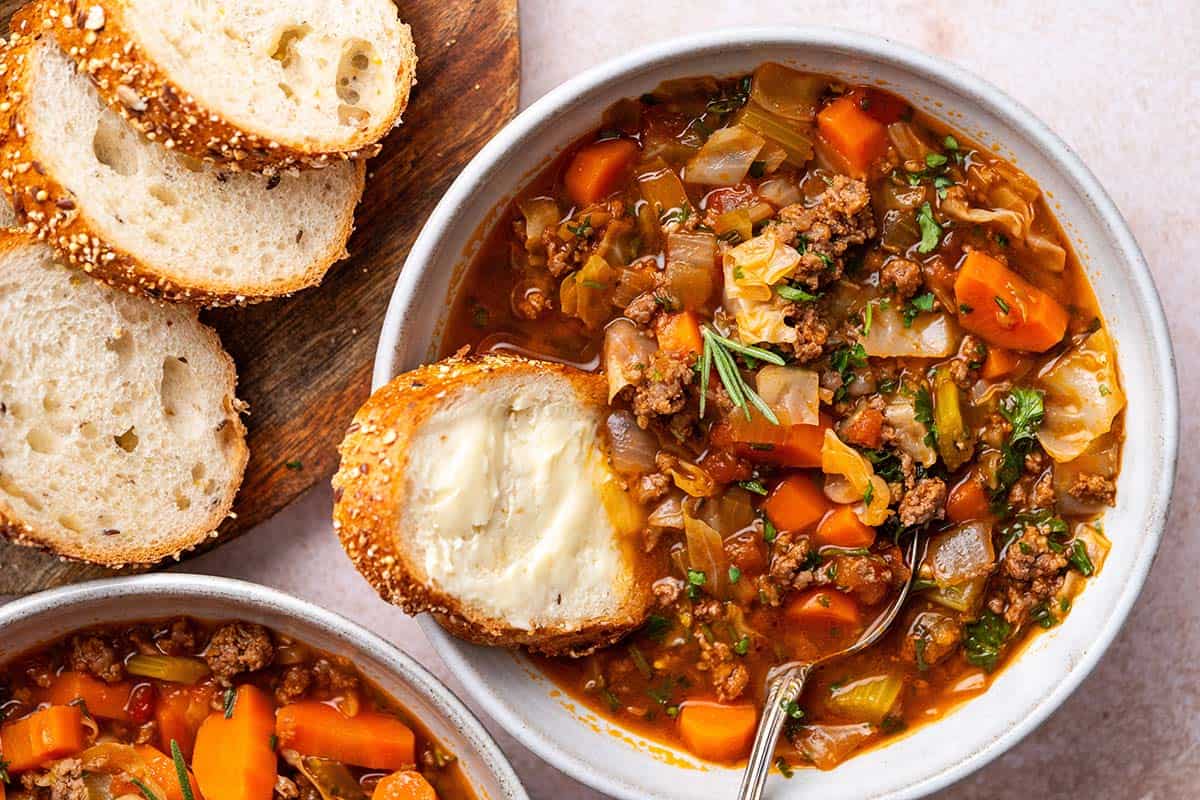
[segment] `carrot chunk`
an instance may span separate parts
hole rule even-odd
[[[666,351],[681,353],[692,353],[698,355],[702,352],[703,344],[699,323],[695,314],[689,310],[679,313],[661,316],[656,328],[656,336],[660,348]]]
[[[832,419],[822,414],[819,425],[775,425],[756,412],[747,421],[741,412],[734,412],[727,420],[714,428],[711,439],[719,445],[732,445],[737,455],[753,462],[800,468],[819,468],[821,464],[821,451],[825,429],[832,426]]]
[[[981,480],[975,475],[969,475],[952,488],[948,496],[945,509],[947,521],[953,524],[957,524],[971,520],[984,519],[990,515],[990,505],[987,493]]]
[[[843,97],[826,106],[817,116],[818,131],[822,137],[844,160],[852,175],[863,177],[873,162],[884,154],[887,146],[886,128],[877,120],[862,110],[853,98]]]
[[[41,710],[0,727],[0,755],[7,763],[7,768],[12,774],[35,769],[50,761],[76,754],[84,748],[83,714],[78,706],[55,705]]]
[[[44,699],[52,705],[67,705],[80,700],[84,703],[89,714],[100,718],[127,721],[131,718],[127,708],[132,688],[131,684],[127,682],[108,684],[84,673],[76,672],[65,672],[58,676],[44,694]]]
[[[276,731],[281,746],[293,749],[304,755],[317,756],[372,769],[398,770],[415,765],[415,739],[412,730],[395,718],[382,713],[364,712],[349,718],[336,709],[317,701],[302,701],[282,707],[276,717]]]
[[[126,795],[143,795],[138,786],[129,779],[134,778],[160,790],[162,800],[186,800],[173,758],[161,751],[149,745],[136,745],[132,748],[137,758],[136,764],[122,765],[125,769],[121,776],[114,776],[109,788],[114,798]],[[202,800],[202,795],[195,777],[189,772],[188,778],[193,797],[197,800]],[[126,745],[115,744],[110,746],[120,748]]]
[[[638,147],[634,142],[623,139],[615,139],[596,143],[583,148],[574,156],[564,176],[564,182],[571,199],[583,207],[603,199],[614,191],[632,167],[639,153]]]
[[[990,344],[1017,350],[1043,352],[1062,340],[1068,321],[1068,314],[1062,305],[1050,295],[1034,286],[998,261],[980,251],[970,251],[964,259],[955,282],[955,296],[961,313],[959,319],[963,328],[978,335]]]
[[[386,776],[379,781],[372,795],[372,800],[438,800],[436,791],[420,773],[411,770],[394,772]]]
[[[757,725],[757,712],[753,705],[727,705],[715,703],[690,701],[683,704],[679,716],[679,730],[686,747],[693,753],[702,758],[719,762],[734,762],[746,756]]]
[[[861,614],[857,603],[845,593],[833,589],[817,588],[808,590],[792,597],[787,603],[784,609],[784,617],[796,625],[834,625],[855,628],[861,626]]]
[[[979,375],[986,380],[995,380],[1009,375],[1016,371],[1023,360],[1020,354],[1006,348],[995,346],[988,347],[988,352]]]
[[[277,774],[277,760],[272,741],[275,725],[271,700],[261,690],[249,685],[238,687],[231,715],[227,718],[223,711],[212,712],[201,725],[196,737],[192,767],[199,786],[207,800],[272,800]]]
[[[829,501],[808,474],[796,473],[784,478],[772,491],[763,505],[768,518],[778,530],[800,531],[807,530],[821,521],[830,507]]]
[[[160,745],[164,751],[169,751],[171,741],[175,741],[186,759],[190,761],[193,753],[197,732],[209,714],[212,700],[215,690],[211,685],[159,688],[160,693],[155,708],[155,719],[158,729]]]
[[[816,529],[815,539],[819,545],[830,545],[848,548],[868,548],[875,542],[876,530],[860,521],[852,506],[842,505],[827,513],[821,520]]]

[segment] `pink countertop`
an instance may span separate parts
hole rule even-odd
[[[791,2],[611,0],[607,2],[522,0],[523,106],[582,69],[638,46],[681,34],[735,25],[824,24],[882,34],[944,57],[986,77],[1033,110],[1079,152],[1126,215],[1147,256],[1166,306],[1179,359],[1184,418],[1177,499],[1159,558],[1128,624],[1096,671],[1049,721],[1016,748],[939,798],[1108,798],[1161,800],[1200,796],[1200,607],[1196,597],[1200,551],[1193,500],[1200,489],[1200,438],[1188,398],[1200,387],[1200,362],[1190,349],[1200,345],[1200,321],[1195,290],[1200,274],[1200,58],[1200,2],[1169,0],[1157,4],[1104,2],[1090,5],[1014,0],[1007,2]],[[243,578],[283,589],[346,615],[400,645],[463,694],[414,622],[379,600],[353,570],[334,539],[329,524],[330,492],[322,487],[248,536],[188,564],[186,570]],[[541,762],[492,724],[533,798],[601,798]]]

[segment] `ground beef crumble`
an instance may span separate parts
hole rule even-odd
[[[114,683],[123,679],[125,674],[124,664],[119,658],[116,650],[111,643],[98,636],[74,636],[71,641],[70,665],[74,671],[88,673],[108,683]]]
[[[942,519],[944,515],[944,508],[948,493],[945,482],[938,478],[921,478],[915,486],[904,494],[898,508],[899,521],[905,527],[923,524],[935,519]]]
[[[216,630],[204,654],[205,660],[219,682],[226,686],[232,685],[232,679],[241,673],[257,671],[271,664],[274,658],[274,646],[269,632],[263,626],[251,623],[234,622],[223,626]]]
[[[1050,547],[1048,537],[1034,525],[1027,525],[1019,538],[1007,547],[1001,560],[997,582],[988,601],[988,606],[994,613],[1001,614],[1010,625],[1018,626],[1025,621],[1034,607],[1054,596],[1062,586],[1064,572],[1068,565],[1065,553],[1056,552]]]
[[[795,329],[797,336],[796,340],[784,344],[792,349],[795,359],[800,363],[807,363],[815,360],[822,355],[829,338],[829,327],[816,308],[811,303],[791,303],[784,312],[784,322]]]
[[[658,351],[651,358],[651,363],[643,370],[634,388],[632,407],[640,427],[647,428],[654,417],[675,414],[683,409],[687,400],[687,388],[696,376],[692,364],[695,360],[693,355]]]
[[[701,651],[697,669],[709,672],[712,684],[719,702],[729,702],[740,696],[748,685],[750,677],[749,672],[743,664],[739,663],[731,647],[723,642],[710,642],[702,630],[696,630],[693,635],[700,647]]]
[[[918,263],[907,259],[899,258],[892,258],[884,266],[880,273],[879,286],[886,292],[892,292],[902,300],[906,300],[916,294],[923,282],[921,267]]]
[[[862,181],[839,175],[832,178],[825,192],[810,206],[800,203],[784,207],[779,212],[775,221],[768,229],[781,241],[796,247],[801,253],[801,262],[793,278],[813,291],[837,280],[843,275],[845,267],[844,258],[850,248],[864,243],[877,233],[867,185]]]
[[[1080,502],[1112,506],[1115,502],[1116,485],[1113,481],[1100,475],[1084,473],[1076,475],[1067,492],[1074,498]]]

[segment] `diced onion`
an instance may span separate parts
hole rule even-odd
[[[801,202],[802,195],[799,187],[794,181],[784,177],[777,177],[766,180],[759,184],[757,191],[762,198],[778,209]]]
[[[937,453],[926,441],[928,430],[925,424],[916,419],[914,402],[909,398],[898,394],[892,398],[884,408],[883,413],[885,418],[895,431],[895,442],[899,449],[925,467],[930,467],[937,461]]]
[[[924,161],[926,154],[931,152],[913,126],[909,122],[898,121],[887,126],[887,134],[890,141],[904,161]]]
[[[603,348],[603,361],[609,388],[609,403],[625,387],[631,385],[640,372],[638,365],[648,365],[657,348],[656,341],[643,335],[632,321],[622,318],[614,321],[606,327]]]
[[[814,118],[822,95],[828,84],[825,79],[793,70],[776,63],[764,63],[754,73],[751,86],[751,98],[764,108],[784,119],[810,121]]]
[[[677,494],[672,494],[661,501],[650,514],[647,520],[647,524],[653,527],[683,530],[684,522],[682,500]]]
[[[882,308],[877,305],[873,312],[873,321],[870,331],[862,340],[867,355],[874,357],[901,357],[944,358],[956,353],[963,334],[955,321],[950,315],[938,313],[920,314],[906,328],[901,312],[894,308]]]
[[[1094,440],[1109,432],[1116,417],[1125,406],[1125,399],[1116,370],[1112,346],[1107,332],[1102,328],[1049,365],[1039,376],[1041,385],[1045,390],[1045,418],[1037,437],[1046,451],[1056,462],[1068,462],[1082,455]]]
[[[715,265],[717,251],[716,238],[712,233],[700,231],[698,232],[672,232],[667,239],[667,257],[668,261],[682,262],[710,269]]]
[[[801,728],[794,738],[797,749],[817,767],[822,770],[831,770],[868,742],[878,736],[878,726],[867,722],[857,724],[835,725],[808,725]]]
[[[618,410],[611,413],[606,421],[613,467],[617,472],[627,476],[645,474],[655,470],[655,457],[658,451],[658,443],[654,435],[640,428],[630,411]]]
[[[677,460],[666,470],[677,486],[693,498],[708,497],[715,495],[718,487],[710,475],[698,466],[689,462],[681,460]]]
[[[724,598],[728,584],[728,563],[721,535],[708,524],[692,516],[684,507],[684,526],[687,548],[687,560],[689,568],[705,573],[705,589],[716,598]]]
[[[738,125],[733,125],[713,132],[698,153],[688,162],[684,175],[686,182],[694,184],[726,186],[742,182],[765,144],[764,138],[748,128]]]
[[[990,524],[985,522],[971,522],[931,537],[925,562],[931,565],[934,581],[940,586],[953,586],[987,575],[994,566],[995,560]]]
[[[778,417],[782,425],[819,425],[819,375],[815,371],[794,367],[767,365],[759,370],[756,376],[756,391]]]
[[[556,201],[549,197],[534,197],[520,201],[519,206],[521,213],[525,218],[526,250],[531,253],[540,253],[545,252],[545,246],[542,239],[543,231],[557,227],[561,218],[561,214]]]

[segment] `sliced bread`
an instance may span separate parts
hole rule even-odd
[[[375,145],[398,121],[408,102],[417,60],[410,29],[400,21],[392,0],[42,0],[46,23],[66,50],[91,77],[106,101],[147,135],[193,156],[242,168],[268,171],[294,163],[319,167],[343,159],[374,155]]]
[[[644,519],[608,463],[603,429],[608,410],[605,378],[556,364],[493,355],[474,359],[449,359],[402,375],[374,394],[358,413],[342,445],[340,470],[335,477],[334,526],[349,557],[382,597],[412,613],[431,611],[454,634],[478,643],[526,647],[549,654],[581,653],[619,638],[644,622],[652,603],[651,577],[658,569],[639,545]]]
[[[216,305],[249,302],[284,295],[318,283],[332,263],[344,257],[364,179],[363,162],[341,162],[326,169],[271,176],[223,172],[148,141],[101,102],[91,84],[62,52],[52,36],[13,33],[0,55],[7,86],[6,102],[0,103],[0,183],[27,230],[50,242],[70,263],[114,285],[136,289],[154,297]],[[21,17],[14,22],[18,30],[28,21]]]
[[[5,340],[0,352],[0,533],[22,544],[43,548],[59,555],[110,566],[154,563],[193,547],[210,535],[227,515],[243,474],[248,454],[235,396],[235,367],[213,331],[198,321],[195,311],[183,306],[167,306],[114,290],[56,262],[50,248],[18,233],[0,233],[0,326]]]

